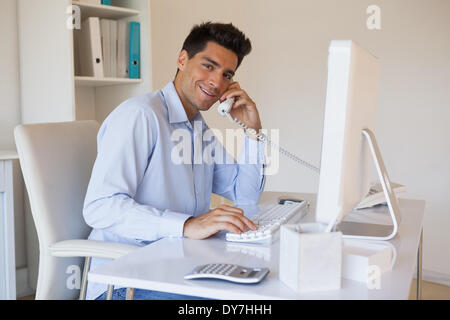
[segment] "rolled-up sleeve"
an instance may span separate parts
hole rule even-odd
[[[131,106],[127,108],[117,109],[102,126],[97,137],[98,153],[93,169],[84,204],[83,215],[87,224],[96,229],[100,229],[114,233],[122,237],[139,240],[150,241],[165,237],[173,236],[178,237],[182,236],[184,223],[191,215],[167,210],[159,210],[151,206],[138,203],[134,200],[138,187],[141,183],[152,155],[152,150],[157,139],[156,120],[151,116],[138,107]]]
[[[251,139],[245,136],[244,145],[237,162],[230,160],[231,157],[226,152],[222,145],[218,147],[223,148],[226,159],[223,163],[216,163],[214,169],[213,189],[212,192],[231,200],[237,205],[253,205],[257,204],[263,191],[266,178],[264,172],[265,168],[264,147],[264,143]]]

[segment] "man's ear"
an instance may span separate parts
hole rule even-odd
[[[188,54],[186,50],[182,50],[179,55],[177,61],[177,65],[178,69],[182,71],[184,70],[188,60],[189,60]]]

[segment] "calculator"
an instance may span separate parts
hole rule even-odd
[[[248,284],[259,283],[269,272],[269,268],[253,268],[241,266],[233,264],[215,263],[210,264],[202,265],[195,268],[190,272],[184,276],[184,279],[190,280],[197,279],[217,279],[224,280],[237,283]]]

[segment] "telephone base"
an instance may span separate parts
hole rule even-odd
[[[357,205],[355,209],[364,209],[373,207],[377,205],[387,205],[386,197],[385,196],[381,183],[373,184],[367,196]],[[402,194],[406,193],[406,187],[400,184],[391,182],[391,186],[394,193],[397,198]]]

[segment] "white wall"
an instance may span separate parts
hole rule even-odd
[[[0,12],[0,41],[1,45],[0,54],[0,134],[0,150],[16,150],[13,133],[14,127],[21,123],[20,104],[19,69],[17,27],[16,0],[7,0],[2,2],[2,9]],[[25,235],[23,209],[22,204],[17,197],[15,204],[16,209],[15,222],[16,262],[16,267],[20,268],[26,266]],[[17,181],[21,181],[22,177],[17,163],[14,167],[14,173],[17,177]],[[15,193],[22,193],[23,186],[19,184],[15,186]]]
[[[1,45],[0,56],[0,123],[0,149],[5,150],[16,150],[13,135],[13,129],[15,125],[19,124],[21,120],[20,107],[19,70],[17,27],[17,12],[15,0],[4,0],[2,3],[2,9],[0,12],[0,41]]]
[[[70,0],[41,0],[37,1],[19,0],[17,6],[19,26],[18,33],[20,50],[21,80],[21,97],[22,119],[24,124],[33,123],[71,121],[75,119],[74,96],[72,41],[71,30],[66,27],[68,17],[67,9],[71,2]],[[36,75],[42,75],[42,78],[36,78]]]
[[[447,211],[450,206],[450,146],[448,142],[447,123],[450,118],[450,21],[448,17],[450,10],[450,1],[444,0],[371,0],[309,1],[287,0],[270,1],[264,0],[192,0],[188,1],[170,0],[152,0],[152,15],[153,81],[155,89],[160,88],[173,78],[176,68],[176,58],[186,36],[193,25],[208,20],[233,23],[249,36],[253,44],[253,52],[244,61],[237,73],[236,78],[258,104],[264,128],[280,128],[281,145],[313,163],[319,164],[323,122],[327,69],[327,49],[331,39],[352,39],[381,59],[381,83],[376,135],[392,180],[408,185],[407,197],[425,199],[427,203],[424,227],[424,258],[423,267],[430,280],[432,275],[450,279],[450,255],[443,253],[449,251],[450,239],[450,216]],[[315,174],[281,158],[281,167],[278,174],[269,177],[266,190],[305,192],[317,192],[318,178]],[[381,8],[381,30],[370,31],[366,26],[366,8],[373,3]],[[204,115],[212,128],[230,127],[211,110]]]
[[[19,52],[17,14],[17,5],[16,0],[3,0],[0,12],[0,95],[0,150],[16,150],[13,132],[15,126],[21,124],[20,95]],[[16,291],[19,296],[30,294],[30,290],[27,283],[27,256],[26,243],[25,216],[23,198],[24,190],[23,179],[18,160],[14,164],[14,197],[15,217],[14,221],[15,237],[15,256],[17,275]]]

